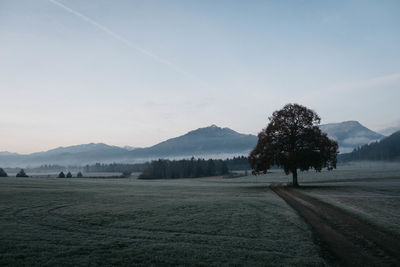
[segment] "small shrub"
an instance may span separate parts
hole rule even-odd
[[[78,178],[82,178],[83,176],[84,175],[80,172],[78,172],[77,175]]]
[[[60,172],[58,176],[58,178],[65,178],[65,174],[62,172]]]
[[[20,173],[19,171],[16,175],[16,177],[29,177],[22,168],[20,171]]]
[[[1,168],[0,169],[0,177],[8,177],[7,173]]]
[[[71,172],[68,172],[66,176],[66,178],[72,178],[72,176]]]

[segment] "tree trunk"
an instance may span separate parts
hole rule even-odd
[[[292,183],[294,187],[298,187],[299,186],[297,178],[297,169],[293,169],[295,170],[292,170],[293,179]]]

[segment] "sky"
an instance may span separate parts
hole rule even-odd
[[[28,153],[64,146],[95,142],[121,146],[145,147],[182,134],[194,129],[214,124],[244,133],[256,134],[268,124],[268,116],[288,103],[299,103],[316,111],[325,123],[356,120],[375,131],[400,124],[400,1],[279,1],[151,0],[0,0],[0,151]]]

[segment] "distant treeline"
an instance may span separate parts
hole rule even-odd
[[[215,160],[211,159],[207,160],[203,159],[197,159],[191,158],[190,160],[186,159],[180,160],[166,160],[160,159],[156,161],[152,161],[143,172],[139,177],[139,179],[158,179],[181,178],[192,178],[212,176],[221,175],[225,175],[229,173],[228,165],[227,164],[227,160]]]
[[[81,169],[81,167],[75,166],[67,166],[69,167],[58,165],[54,165],[48,164],[50,165],[45,164],[47,165],[42,165],[38,167],[29,167],[25,168],[26,171],[32,173],[42,173],[55,172],[67,170],[72,170],[77,171]],[[8,172],[12,172],[13,173],[17,172],[22,168],[16,167],[14,168],[5,168]]]
[[[83,169],[86,173],[93,172],[115,172],[126,173],[139,172],[143,172],[149,164],[149,163],[126,164],[116,163],[106,164],[96,163],[97,164],[90,165],[86,165]]]
[[[142,172],[152,163],[145,163],[126,164],[116,163],[106,164],[102,163],[98,163],[91,165],[87,165],[83,168],[84,172],[118,172],[123,173]],[[233,171],[234,170],[246,170],[250,169],[247,157],[244,156],[234,157],[235,158],[223,160],[227,166],[229,170]]]
[[[249,170],[250,168],[247,157],[243,156],[240,156],[229,159],[221,160],[222,159],[215,160],[195,159],[195,158],[180,160],[160,160],[151,162],[130,164],[114,163],[109,164],[99,163],[83,166],[85,167],[73,166],[68,167],[57,165],[43,165],[39,167],[29,168],[27,172],[49,172],[60,171],[62,172],[67,170],[72,171],[90,173],[105,173],[109,172],[114,173],[122,173],[124,177],[134,172],[141,172],[144,174],[142,178],[146,177],[169,178],[180,178],[184,177],[189,178],[209,176],[222,175],[228,174],[230,171],[245,170]],[[16,172],[20,170],[19,168],[9,168],[8,172]],[[3,169],[0,175],[5,177],[6,173]]]
[[[16,177],[29,177],[22,168],[16,175]],[[8,174],[3,170],[5,169],[0,168],[0,177],[8,177]]]
[[[249,170],[251,169],[250,165],[248,161],[248,157],[242,156],[237,156],[239,157],[234,157],[231,159],[227,159],[223,161],[226,162],[227,165],[229,170],[231,171],[240,170]]]
[[[67,167],[59,165],[58,165],[44,164],[46,165],[42,165],[39,167],[33,168],[29,168],[30,171],[57,171],[62,170],[67,168]]]
[[[354,149],[352,153],[344,154],[339,156],[339,161],[359,161],[363,160],[374,161],[400,161],[400,131],[399,131],[386,138],[385,138],[378,142],[373,143]]]

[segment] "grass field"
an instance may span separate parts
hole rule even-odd
[[[355,165],[343,166],[337,170],[330,172],[324,172],[319,175],[314,172],[308,173],[304,173],[303,180],[305,180],[303,192],[341,208],[365,220],[371,224],[386,230],[400,235],[400,164],[387,164],[385,165],[371,162],[363,165]]]
[[[369,223],[397,234],[400,236],[400,177],[396,178],[389,178],[377,180],[370,179],[356,181],[314,184],[304,190],[308,194],[329,203],[339,207],[368,221]]]
[[[319,254],[319,248],[314,244],[311,230],[287,204],[268,189],[265,183],[247,183],[243,180],[200,179],[192,180],[144,181],[133,179],[73,179],[7,178],[0,180],[0,205],[1,210],[0,223],[0,266],[43,265],[47,266],[62,265],[170,265],[174,264],[183,265],[325,265],[324,261]]]
[[[265,176],[252,176],[229,179],[219,178],[184,179],[176,180],[100,179],[0,178],[0,266],[41,265],[45,266],[66,265],[178,265],[319,266],[330,265],[322,258],[320,248],[316,243],[311,229],[297,213],[267,187],[270,183],[276,181],[284,182],[291,180],[279,171],[275,171]],[[341,168],[335,171],[318,173],[313,172],[299,173],[300,182],[308,187],[302,191],[348,210],[390,231],[398,232],[400,223],[398,210],[400,197],[400,168],[352,167]],[[361,179],[358,181],[346,181],[346,179]],[[368,178],[381,179],[369,181]]]

